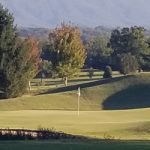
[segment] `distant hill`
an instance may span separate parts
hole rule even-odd
[[[36,27],[48,28],[57,26],[63,21],[67,22],[71,22],[77,25],[81,26],[94,27],[99,25],[111,27],[126,26],[131,26],[135,25],[140,26],[150,27],[150,10],[149,8],[150,4],[150,0],[0,0],[1,3],[6,7],[14,14],[15,18],[15,23],[22,27]]]
[[[47,40],[50,30],[51,30],[53,29],[43,28],[32,28],[20,27],[19,29],[18,27],[18,32],[21,37],[25,38],[31,36],[41,40],[45,40],[43,41]],[[111,31],[114,29],[112,28],[105,27],[101,26],[97,26],[99,27],[91,28],[81,27],[80,30],[81,28],[82,39],[87,40],[92,37],[101,36],[105,36],[109,37],[111,35]]]
[[[110,37],[112,30],[116,28],[110,28],[102,26],[98,26],[94,28],[84,27],[80,27],[81,31],[81,37],[83,41],[87,41],[87,40],[92,38],[93,37],[101,36]],[[51,29],[45,28],[33,28],[19,27],[18,30],[19,35],[24,38],[31,36],[43,41],[46,41],[48,39],[48,35],[49,35]],[[146,29],[145,31],[145,35],[148,37],[150,37],[150,29]]]
[[[101,36],[110,37],[111,35],[111,33],[114,28],[110,28],[102,26],[98,26],[94,28],[89,28],[83,27],[85,28],[81,27],[81,37],[83,41],[87,41],[92,38],[95,37]]]
[[[50,30],[51,29],[43,28],[27,28],[23,27],[25,28],[21,27],[23,28],[17,28],[19,35],[20,36],[24,38],[29,37],[34,37],[40,40],[45,40],[43,41],[47,40]]]

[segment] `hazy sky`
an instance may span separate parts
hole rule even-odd
[[[139,25],[143,26],[150,27],[150,0],[0,0],[1,3],[5,6],[13,13],[15,17],[15,21],[19,26],[42,27],[50,27],[55,26],[59,24],[63,21],[70,22],[83,26],[96,26],[100,25],[113,26],[124,26]]]

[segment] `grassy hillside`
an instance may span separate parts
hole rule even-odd
[[[71,83],[70,87],[64,87],[60,86],[56,88],[51,88],[40,95],[34,96],[25,96],[20,98],[5,100],[0,100],[0,128],[19,128],[36,129],[40,126],[47,128],[54,128],[59,131],[62,131],[68,133],[87,136],[101,138],[129,139],[150,139],[150,116],[149,118],[150,110],[150,74],[143,74],[127,76],[123,77],[117,77],[110,79],[105,80],[101,79],[99,80],[85,81],[80,84]],[[80,85],[81,90],[80,109],[80,116],[77,115],[77,89]],[[98,111],[103,109],[103,111]]]
[[[99,104],[100,108],[103,109],[108,109],[112,110],[119,109],[126,109],[141,108],[150,107],[150,98],[149,100],[150,94],[150,74],[142,74],[140,75],[133,75],[124,77],[120,77],[108,80],[108,83],[107,83],[93,87],[86,88],[82,91],[84,99],[90,100],[91,102],[92,103]]]
[[[86,82],[79,83],[73,84],[68,87],[63,87],[61,86],[56,88],[56,87],[46,91],[41,95],[33,96],[29,96],[29,95],[14,99],[4,100],[0,100],[0,110],[30,110],[37,109],[35,110],[41,109],[56,110],[76,110],[77,108],[77,89],[80,85],[81,89],[81,91],[80,108],[82,110],[103,110],[101,109],[111,110],[139,108],[143,108],[150,107],[150,98],[149,100],[150,94],[150,74],[146,74],[137,75],[122,77],[117,77],[112,79],[104,80],[103,79],[97,80],[93,80],[89,82],[89,80],[86,80]]]

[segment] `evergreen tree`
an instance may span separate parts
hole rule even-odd
[[[1,5],[0,6],[0,90],[4,92],[3,93],[0,97],[7,98],[20,96],[24,94],[27,89],[29,81],[35,74],[37,70],[38,66],[39,58],[39,53],[38,44],[35,40],[31,39],[27,39],[23,41],[19,39],[17,35],[16,28],[13,24],[14,20],[12,15]]]

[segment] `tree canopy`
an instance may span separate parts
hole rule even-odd
[[[38,47],[38,42],[33,39],[29,38],[25,40],[20,40],[17,34],[16,28],[13,23],[14,20],[12,15],[1,5],[0,6],[0,90],[4,93],[0,96],[4,98],[16,97],[21,95],[24,94],[27,89],[29,80],[34,77],[37,71],[40,57],[40,53]]]
[[[112,48],[114,51],[113,56],[115,56],[119,55],[119,57],[124,55],[125,57],[123,58],[128,58],[126,57],[132,55],[130,58],[134,58],[132,57],[133,55],[134,56],[138,63],[140,69],[143,64],[143,60],[144,56],[150,53],[150,50],[145,36],[145,32],[144,28],[134,26],[136,27],[117,29],[113,30],[111,36],[110,40],[110,44]],[[131,66],[137,63],[131,63],[130,66]],[[128,63],[133,61],[129,61],[125,63]],[[124,61],[128,59],[123,59]],[[127,54],[126,56],[123,54]],[[134,68],[136,67],[132,67],[130,68]]]
[[[129,52],[133,55],[139,56],[139,55],[148,53],[148,44],[147,44],[144,32],[144,28],[140,27],[130,27],[132,28],[127,28],[117,29],[113,30],[112,35],[111,33],[111,38],[110,40],[111,46],[116,54],[125,53],[129,53]]]
[[[86,47],[87,47],[87,55],[86,64],[88,67],[92,67],[98,69],[104,69],[109,63],[109,58],[113,52],[113,51],[109,45],[109,38],[107,37],[98,36],[96,37],[95,37],[90,40],[89,41]]]
[[[53,69],[54,69],[58,72],[59,76],[60,77],[64,79],[66,83],[65,83],[67,86],[67,78],[73,77],[73,76],[77,75],[82,67],[83,67],[85,59],[86,59],[86,54],[85,49],[82,42],[80,38],[80,32],[79,28],[69,25],[65,24],[61,24],[61,27],[57,28],[53,31],[50,33],[49,38],[51,53],[52,55],[53,53],[53,59],[51,60],[53,65]]]

